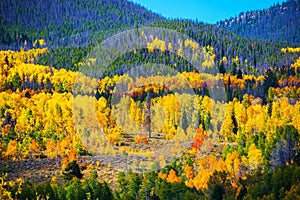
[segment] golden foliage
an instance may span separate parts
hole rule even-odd
[[[166,179],[167,182],[172,183],[180,183],[181,182],[181,178],[177,176],[176,171],[172,169],[171,169]]]

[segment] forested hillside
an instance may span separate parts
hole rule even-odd
[[[0,2],[0,29],[1,33],[0,40],[0,49],[18,49],[24,46],[25,40],[27,44],[26,47],[31,48],[35,40],[43,38],[49,46],[53,47],[70,46],[85,46],[93,42],[102,40],[107,36],[120,31],[154,22],[163,18],[155,14],[136,4],[123,0],[106,0],[70,1],[66,0],[62,1],[58,0],[32,0],[9,0]]]
[[[294,58],[289,55],[285,55],[280,52],[280,47],[287,45],[288,43],[276,41],[269,41],[263,42],[259,40],[255,40],[247,39],[216,26],[202,23],[198,23],[190,21],[173,20],[171,21],[164,21],[153,23],[148,26],[155,26],[173,29],[182,33],[186,34],[198,42],[202,46],[212,46],[215,50],[216,56],[216,60],[221,60],[225,56],[231,65],[234,58],[238,57],[239,59],[238,67],[248,73],[252,73],[254,72],[246,68],[252,66],[254,71],[256,70],[260,72],[264,69],[274,66],[280,67],[284,66],[288,66]],[[225,70],[233,70],[228,68]]]
[[[281,4],[277,4],[268,9],[252,11],[241,13],[236,17],[231,18],[217,23],[219,26],[224,28],[243,37],[255,39],[270,40],[276,41],[274,40],[286,41],[290,43],[296,44],[300,43],[299,35],[300,35],[300,0],[289,0]]]
[[[262,73],[265,68],[288,66],[295,60],[296,55],[289,55],[280,53],[280,48],[290,46],[290,40],[287,42],[282,42],[275,40],[273,32],[278,33],[278,27],[277,25],[281,23],[280,19],[272,18],[271,28],[266,30],[258,29],[265,33],[273,36],[264,38],[271,41],[262,41],[250,39],[243,39],[244,34],[237,33],[237,35],[225,30],[219,26],[205,24],[200,22],[195,22],[187,20],[166,20],[158,15],[148,11],[144,8],[126,1],[94,1],[90,0],[85,2],[51,1],[14,1],[10,3],[6,1],[1,2],[1,24],[0,28],[1,32],[0,49],[8,49],[31,48],[36,40],[43,39],[49,49],[49,53],[43,54],[41,58],[37,59],[37,63],[66,69],[77,70],[76,64],[84,60],[86,56],[95,45],[115,33],[144,25],[172,29],[188,35],[195,40],[202,46],[211,46],[215,49],[216,59],[220,60],[225,56],[230,64],[234,58],[239,57],[239,68],[245,73],[257,74]],[[291,20],[292,25],[285,28],[286,36],[292,36],[296,37],[298,28],[297,23],[297,11],[291,10],[293,17]],[[254,25],[253,27],[264,27],[265,21],[259,20],[260,25]],[[225,67],[225,71],[232,71],[228,66],[220,66],[221,68]],[[238,21],[237,24],[243,25],[244,22]],[[294,3],[293,10],[298,5]],[[41,46],[38,42],[34,46]],[[293,3],[287,3],[288,7]],[[267,12],[273,12],[273,8]],[[248,33],[255,33],[252,30]]]
[[[85,1],[55,0],[10,0],[1,2],[0,47],[0,199],[59,199],[63,200],[92,199],[117,199],[124,200],[155,199],[181,199],[185,200],[202,199],[300,199],[300,52],[297,20],[299,1],[289,1],[266,10],[243,14],[238,18],[215,25],[189,20],[168,20],[140,6],[126,0],[89,0]],[[229,22],[235,30],[227,30]],[[289,24],[281,28],[285,21],[289,19]],[[243,35],[248,32],[256,35]]]
[[[146,25],[149,27],[157,27],[175,30],[190,37],[203,46],[210,46],[215,49],[214,53],[216,54],[216,63],[219,67],[221,72],[231,72],[235,75],[239,69],[244,73],[249,74],[262,74],[269,68],[274,67],[279,68],[290,65],[297,58],[297,54],[284,54],[279,50],[283,47],[289,46],[287,42],[275,41],[263,41],[243,38],[219,27],[202,23],[185,20],[186,21],[178,20],[172,20],[168,21],[162,20],[164,21],[159,21]],[[49,53],[43,54],[41,57],[37,59],[37,63],[41,64],[54,66],[57,68],[64,68],[77,71],[76,65],[79,61],[83,61],[90,50],[94,48],[95,44],[86,49],[81,47],[70,47],[50,48]],[[234,70],[232,67],[233,60],[238,57],[239,60]],[[229,63],[225,65],[221,61],[225,56]],[[135,57],[126,60],[136,60],[137,55],[131,55]],[[168,60],[171,59],[166,55],[162,55]],[[138,62],[134,64],[139,64]]]
[[[0,197],[7,199],[34,199],[39,196],[57,199],[96,199],[100,197],[104,199],[166,199],[173,198],[194,199],[207,197],[212,198],[257,198],[265,196],[289,199],[299,188],[299,139],[300,119],[299,60],[285,71],[277,71],[269,70],[265,76],[221,74],[217,75],[197,72],[183,72],[170,76],[158,75],[131,78],[128,74],[118,75],[97,80],[84,76],[80,73],[33,64],[36,56],[45,53],[46,49],[35,49],[23,52],[1,51],[0,113],[1,121],[0,143],[1,189]],[[224,84],[226,102],[217,100],[211,91]],[[55,162],[53,169],[47,171],[37,167],[35,159]],[[121,168],[126,173],[119,173],[118,177],[113,169],[102,175],[103,165]],[[23,182],[32,176],[47,182],[40,184]],[[166,147],[174,159],[170,160],[169,154],[158,154],[159,150]],[[20,167],[25,160],[31,160],[28,168],[17,168],[15,162]],[[288,54],[299,51],[299,49],[283,48],[282,52]],[[79,163],[80,156],[90,156],[92,160]],[[192,88],[195,94],[181,93],[175,91],[186,91],[188,87]],[[109,161],[100,158],[104,155],[115,156]],[[280,188],[280,193],[270,184],[278,181],[275,188]],[[121,86],[129,89],[124,92],[118,92]],[[294,177],[282,183],[283,177]],[[95,119],[90,114],[90,109],[94,109]],[[100,157],[92,157],[96,152],[100,152]],[[266,97],[264,101],[257,97],[261,95]],[[277,79],[279,73],[284,75]],[[75,92],[79,88],[82,93]],[[84,140],[87,135],[89,140]]]

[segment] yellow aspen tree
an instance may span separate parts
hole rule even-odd
[[[16,159],[17,154],[18,156],[17,145],[17,141],[15,140],[10,140],[10,142],[8,144],[7,149],[5,153],[5,156],[8,158],[12,158],[13,160]]]
[[[56,143],[53,138],[50,138],[46,144],[46,148],[45,153],[49,158],[55,158],[59,155],[57,155]]]
[[[171,169],[166,179],[168,181],[166,182],[173,183],[180,183],[181,182],[181,178],[177,176],[176,171],[172,169]]]
[[[40,153],[40,149],[39,146],[35,140],[33,140],[30,145],[30,150],[36,154],[39,154]]]
[[[251,170],[255,169],[261,166],[262,163],[263,165],[263,158],[261,150],[257,149],[255,145],[256,144],[251,144],[248,151],[249,166]]]

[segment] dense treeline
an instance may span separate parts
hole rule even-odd
[[[1,91],[0,95],[1,121],[1,157],[5,159],[14,159],[41,156],[55,157],[59,156],[68,160],[71,152],[78,154],[86,154],[86,149],[77,134],[85,134],[88,130],[90,137],[96,137],[96,132],[85,128],[100,125],[111,144],[121,144],[123,134],[130,133],[149,132],[149,138],[151,133],[163,133],[168,141],[177,138],[194,137],[195,132],[200,131],[201,135],[206,135],[213,141],[234,143],[239,145],[226,148],[225,152],[237,151],[239,156],[249,156],[249,148],[256,148],[261,156],[260,165],[267,167],[275,167],[295,159],[295,155],[298,150],[299,114],[299,100],[300,93],[296,82],[298,74],[296,63],[291,69],[295,75],[285,76],[277,81],[277,75],[270,71],[265,77],[249,75],[233,76],[229,74],[202,74],[195,72],[184,72],[175,74],[171,76],[155,75],[147,77],[132,78],[126,74],[121,76],[107,77],[100,80],[91,79],[78,72],[67,71],[63,69],[58,70],[51,67],[32,64],[36,56],[46,51],[46,49],[36,49],[24,52],[3,51],[1,63]],[[90,118],[86,107],[90,104],[95,106],[96,119]],[[214,96],[214,92],[218,93],[217,87],[223,87],[225,94],[220,97]],[[179,91],[188,91],[190,87],[195,95],[186,94]],[[104,151],[114,151],[111,145],[107,144]],[[255,90],[259,94],[265,95],[264,101],[256,96]],[[158,112],[162,107],[167,114],[163,116]],[[73,119],[79,123],[73,124]],[[122,91],[120,86],[127,89]],[[106,140],[99,140],[100,144]],[[150,108],[152,114],[148,115]]]
[[[48,0],[42,1],[21,1],[2,1],[0,5],[1,12],[0,25],[1,34],[0,39],[0,49],[18,49],[26,43],[28,48],[31,48],[34,41],[41,38],[45,39],[48,45],[55,48],[65,46],[84,46],[98,40],[102,40],[107,36],[137,26],[141,26],[162,19],[159,15],[155,14],[136,4],[124,0],[104,1],[88,0],[90,1],[52,1]]]
[[[36,59],[36,63],[39,64],[47,66],[52,66],[57,69],[64,69],[68,70],[77,71],[79,70],[78,65],[78,63],[83,62],[85,61],[89,50],[85,48],[81,47],[61,47],[57,48],[49,48],[49,50],[43,54],[39,55],[38,59],[37,57]]]
[[[290,54],[282,54],[279,49],[290,44],[286,42],[280,42],[277,40],[265,41],[245,39],[226,30],[218,26],[205,24],[200,22],[195,22],[188,20],[167,20],[132,3],[125,1],[92,1],[73,3],[67,1],[59,2],[52,1],[38,2],[30,1],[26,2],[16,1],[12,2],[6,1],[1,3],[1,24],[0,29],[3,34],[1,34],[1,49],[8,49],[31,48],[36,40],[43,38],[46,42],[50,49],[48,53],[42,55],[42,58],[37,60],[38,63],[55,67],[76,70],[78,61],[85,61],[86,56],[93,48],[97,43],[118,32],[141,26],[148,25],[154,27],[167,28],[178,31],[189,36],[196,41],[202,46],[211,46],[215,48],[216,57],[219,61],[225,56],[227,57],[229,64],[234,57],[238,56],[240,60],[240,68],[249,73],[255,73],[246,69],[252,65],[257,72],[259,72],[270,67],[277,67],[288,66],[295,60],[295,56]],[[291,22],[293,26],[287,28],[288,36],[297,35],[297,33],[291,34],[293,27],[297,27],[294,23],[298,17],[294,17]],[[263,33],[269,34],[273,34],[273,31],[263,31]],[[298,12],[290,11],[291,15]]]
[[[219,26],[227,29],[243,37],[257,39],[267,40],[271,40],[276,41],[276,40],[285,41],[296,44],[300,43],[298,35],[300,34],[299,26],[300,26],[299,20],[300,14],[299,7],[300,9],[300,4],[299,0],[289,0],[280,4],[278,3],[270,8],[262,10],[248,12],[239,14],[238,17],[228,19],[217,23]]]
[[[272,67],[279,68],[284,66],[288,66],[295,61],[297,54],[285,54],[280,51],[282,47],[287,46],[287,43],[275,41],[269,41],[265,42],[258,40],[245,39],[231,33],[215,26],[189,21],[173,20],[171,21],[161,21],[148,25],[151,27],[167,28],[187,35],[196,41],[201,47],[210,46],[214,48],[217,64],[226,71],[236,73],[230,66],[233,66],[233,61],[237,56],[239,59],[235,67],[248,74],[263,74],[265,70]],[[74,70],[78,69],[75,66],[78,62],[79,59],[82,63],[86,59],[85,55],[92,51],[94,45],[90,45],[87,49],[79,47],[63,47],[56,49],[50,49],[49,53],[42,55],[40,59],[37,59],[37,63],[53,66],[57,68],[64,68]],[[146,55],[142,48],[138,53],[138,54],[130,52],[118,59],[119,63],[113,63],[119,65],[118,68],[123,68],[125,64],[130,68],[130,65],[140,64],[140,62],[147,62],[143,59],[154,55]],[[172,65],[174,62],[170,59],[171,55],[167,53],[163,55],[156,53],[152,59],[161,60],[167,65]],[[224,63],[220,62],[225,56],[228,62],[226,66]],[[180,62],[179,65],[186,66],[185,60]],[[113,74],[119,72],[110,72]]]
[[[216,60],[221,72],[227,71],[227,72],[231,71],[235,74],[239,69],[248,74],[263,74],[265,70],[272,67],[277,68],[288,66],[295,61],[297,54],[285,54],[280,51],[281,48],[287,45],[287,43],[272,41],[265,42],[257,40],[244,39],[220,28],[210,25],[188,21],[174,20],[170,21],[162,21],[151,24],[150,27],[158,27],[171,29],[187,35],[193,39],[203,47],[208,46],[214,47],[214,52],[216,55]],[[37,59],[37,63],[53,66],[57,68],[64,68],[74,70],[78,69],[75,66],[78,62],[79,59],[82,63],[86,59],[86,55],[93,49],[93,46],[89,46],[87,50],[80,47],[70,47],[66,48],[62,47],[57,49],[50,49],[49,53],[42,55],[40,59]],[[147,55],[142,49],[136,53],[130,52],[117,59],[119,60],[113,64],[120,68],[129,67],[133,65],[139,64],[155,60],[160,60],[166,65],[170,65],[174,64],[171,59],[172,55],[167,53],[161,55],[157,52],[153,55]],[[236,72],[232,67],[235,65],[233,61],[237,56],[239,59],[235,67],[237,68]],[[176,60],[177,63],[182,66],[186,66],[186,61]],[[225,56],[228,62],[225,66],[221,61]],[[120,72],[113,71],[112,74],[116,73],[120,74]],[[151,60],[145,60],[148,56]]]
[[[174,20],[169,21],[162,21],[151,24],[149,26],[168,28],[174,30],[178,31],[189,36],[202,46],[211,46],[215,49],[216,59],[221,60],[224,56],[227,57],[229,63],[232,64],[232,60],[237,56],[239,57],[239,67],[251,74],[251,71],[247,69],[247,66],[252,66],[260,72],[264,69],[266,69],[272,66],[280,67],[285,66],[289,66],[291,62],[295,59],[290,55],[285,55],[280,52],[280,50],[283,46],[287,45],[287,43],[276,41],[268,41],[264,42],[259,40],[254,40],[246,39],[232,33],[214,25],[209,25],[190,21]]]

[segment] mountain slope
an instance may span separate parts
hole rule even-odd
[[[229,62],[224,66],[219,66],[220,68],[224,67],[227,72],[235,71],[234,67],[232,64],[234,60],[238,57],[239,61],[237,68],[242,70],[245,73],[257,74],[271,67],[277,67],[288,66],[298,57],[295,55],[285,54],[281,52],[281,48],[288,46],[288,43],[279,41],[265,41],[243,38],[229,31],[217,26],[185,20],[166,20],[148,24],[147,26],[165,28],[177,31],[187,35],[191,38],[198,42],[201,47],[210,46],[214,48],[214,52],[216,55],[216,64],[221,65],[220,61],[225,56]],[[47,53],[42,55],[37,59],[39,64],[46,65],[50,65],[56,68],[65,68],[76,71],[77,69],[76,64],[82,59],[83,61],[87,51],[80,47],[78,48],[66,48],[52,49]],[[152,55],[139,55],[133,54],[130,56],[126,55],[118,61],[120,66],[114,66],[114,68],[129,68],[133,66],[138,66],[147,61],[147,57]],[[170,55],[163,59],[156,55],[151,62],[157,62],[161,59],[165,61],[170,60]],[[177,63],[177,66],[185,66],[184,62],[182,63]],[[162,63],[166,65],[170,63]],[[127,63],[126,67],[123,65]],[[165,57],[166,55],[161,55]]]
[[[26,41],[29,48],[32,43],[37,39],[43,38],[49,46],[56,47],[69,45],[76,46],[84,46],[91,42],[91,38],[96,39],[100,39],[110,34],[126,29],[147,24],[162,19],[159,15],[155,14],[136,4],[123,0],[91,0],[83,1],[77,0],[73,1],[69,0],[9,0],[0,2],[0,32],[2,33],[0,37],[0,49],[10,48],[17,49]]]
[[[225,20],[217,23],[221,27],[225,28],[243,37],[256,39],[269,40],[277,40],[286,41],[290,43],[300,43],[300,0],[289,0],[281,4],[277,4],[266,10],[246,12],[247,13],[241,13],[238,17]]]
[[[0,36],[0,49],[18,49],[25,46],[23,41],[27,41],[27,49],[31,48],[34,41],[42,38],[46,41],[49,51],[37,60],[38,64],[48,65],[58,68],[64,68],[76,71],[77,69],[76,64],[84,60],[90,49],[100,41],[111,35],[121,31],[140,26],[152,26],[172,29],[188,35],[195,40],[202,46],[212,46],[215,51],[217,64],[226,55],[228,62],[226,69],[235,71],[232,66],[232,60],[238,56],[239,60],[238,69],[242,69],[247,73],[256,73],[270,67],[274,67],[289,66],[294,59],[290,55],[281,53],[280,49],[289,45],[287,42],[269,41],[262,41],[243,38],[219,26],[212,25],[194,22],[189,20],[167,20],[154,13],[153,13],[138,5],[124,0],[92,0],[82,1],[76,0],[72,2],[69,0],[18,0],[14,1],[10,0],[0,2],[1,15]],[[298,38],[298,36],[292,34],[293,37]]]
[[[155,26],[172,29],[185,34],[192,38],[200,44],[200,46],[212,46],[216,55],[216,62],[219,66],[223,64],[219,61],[225,56],[229,62],[224,66],[227,72],[234,71],[233,61],[237,56],[239,59],[237,68],[242,69],[244,73],[256,74],[272,67],[276,67],[289,66],[297,57],[297,55],[282,54],[281,48],[288,45],[288,42],[276,41],[264,41],[253,39],[244,38],[220,27],[202,23],[198,23],[187,20],[171,20],[167,21],[162,21],[151,24],[148,26]]]

